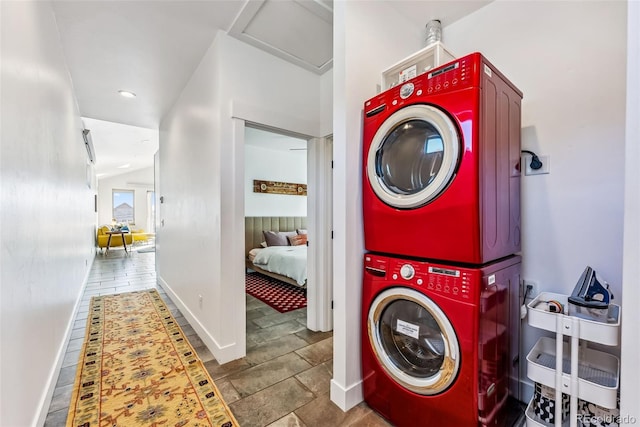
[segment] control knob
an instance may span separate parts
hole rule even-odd
[[[400,98],[405,99],[412,95],[414,91],[414,84],[412,83],[406,83],[401,87],[400,92]]]
[[[407,280],[409,280],[413,278],[415,274],[415,270],[412,266],[408,264],[404,264],[400,269],[400,273],[403,278]]]

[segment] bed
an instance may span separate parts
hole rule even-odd
[[[299,242],[306,241],[306,235],[302,239],[298,231],[305,232],[307,226],[306,217],[245,217],[245,250],[246,268],[256,272],[299,287],[306,287],[306,258],[307,246]],[[270,241],[276,239],[282,240],[279,246],[263,247],[266,240],[264,231],[268,232]],[[290,236],[296,245],[283,245],[288,241]]]

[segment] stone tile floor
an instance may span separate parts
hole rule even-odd
[[[245,358],[220,365],[202,342],[184,317],[156,282],[155,253],[141,253],[134,250],[127,256],[123,250],[113,249],[107,254],[98,254],[94,262],[77,316],[45,423],[45,427],[65,426],[79,354],[83,341],[91,296],[125,292],[153,288],[157,288],[211,375],[233,413],[242,427],[316,427],[353,426],[368,427],[391,426],[363,403],[345,413],[329,400],[330,381],[332,377],[332,332],[316,333],[305,328],[306,308],[283,314],[247,294],[247,354]]]

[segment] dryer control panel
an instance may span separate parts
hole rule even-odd
[[[385,111],[393,112],[402,107],[417,102],[429,102],[429,97],[473,87],[481,88],[485,84],[486,77],[491,78],[497,76],[501,79],[521,96],[521,92],[485,58],[478,51],[455,60],[412,78],[403,84],[391,88],[369,99],[364,103],[365,123],[370,119],[376,117]]]
[[[415,93],[416,96],[429,95],[433,95],[453,90],[457,90],[473,86],[478,86],[480,83],[479,75],[482,70],[482,65],[481,60],[473,55],[469,55],[444,65],[436,69],[415,78],[401,86],[399,94],[400,98],[405,99],[410,98],[406,94],[410,92],[404,86],[411,85],[410,95]],[[491,74],[491,68],[486,70]]]
[[[399,285],[406,285],[432,293],[436,293],[451,298],[470,301],[475,301],[480,291],[481,283],[481,276],[478,270],[454,266],[450,266],[421,261],[400,259],[366,253],[364,265],[366,274],[374,281],[380,280]]]
[[[447,92],[480,85],[482,72],[491,76],[494,71],[478,52],[455,60],[426,73],[420,75],[402,84],[387,90],[365,102],[365,117],[372,117],[393,106],[400,106],[413,99],[431,95],[435,95]]]

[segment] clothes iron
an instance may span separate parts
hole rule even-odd
[[[577,283],[572,293],[568,298],[569,306],[569,315],[575,316],[591,320],[602,322],[607,322],[609,317],[609,308],[610,300],[614,298],[609,288],[609,284],[600,277],[591,267],[587,266]]]

